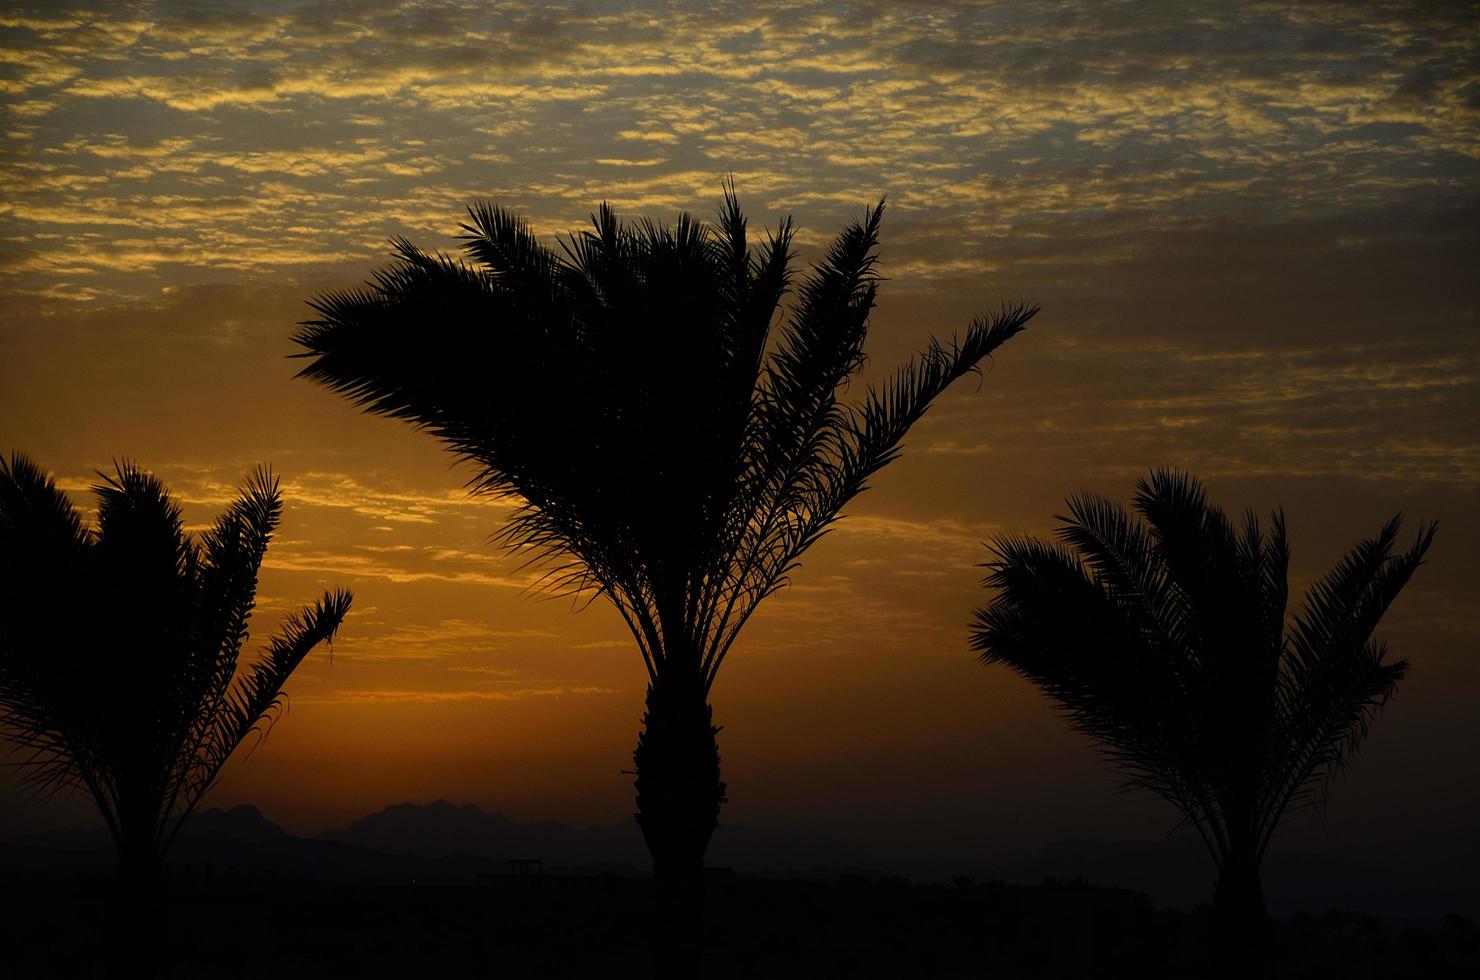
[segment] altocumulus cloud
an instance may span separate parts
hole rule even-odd
[[[389,234],[445,235],[463,201],[482,193],[517,199],[544,228],[565,228],[600,196],[633,210],[707,205],[728,170],[768,207],[806,209],[827,225],[866,196],[888,189],[900,210],[959,230],[905,267],[912,276],[970,276],[991,267],[969,240],[985,228],[1068,232],[1103,221],[1185,229],[1241,215],[1314,214],[1408,197],[1440,203],[1475,193],[1479,93],[1474,16],[1464,4],[1158,5],[1130,17],[1108,4],[796,4],[770,14],[743,5],[679,4],[661,17],[621,5],[543,6],[352,2],[236,6],[174,3],[15,7],[1,19],[7,105],[3,272],[11,287],[41,291],[65,282],[92,298],[122,295],[177,266],[239,273],[372,256]],[[649,147],[642,154],[613,153],[621,145]]]

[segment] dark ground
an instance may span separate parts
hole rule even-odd
[[[218,870],[189,865],[173,869],[157,947],[161,976],[184,978],[474,976],[618,978],[649,975],[654,901],[649,880],[606,876],[495,877],[458,884],[331,882],[267,871]],[[953,885],[912,886],[899,879],[842,878],[828,882],[732,877],[718,871],[705,885],[706,924],[700,975],[714,978],[1199,977],[1209,975],[1206,915],[1156,909],[1138,893],[1065,882],[1028,886],[960,881]],[[1404,926],[1337,911],[1271,922],[1267,977],[1431,978],[1480,976],[1480,931],[1466,918]],[[11,977],[100,977],[109,974],[103,902],[109,880],[90,874],[0,877],[8,909],[1,934]]]

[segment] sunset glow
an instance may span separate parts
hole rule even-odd
[[[1009,858],[1059,840],[1160,839],[1177,821],[1159,801],[1112,794],[1114,779],[1026,682],[976,663],[966,641],[991,534],[1049,532],[1075,489],[1126,500],[1137,477],[1158,465],[1190,468],[1229,510],[1287,508],[1295,592],[1395,512],[1440,524],[1431,557],[1379,630],[1414,667],[1324,821],[1296,816],[1290,841],[1475,885],[1480,794],[1473,708],[1480,693],[1480,333],[1480,25],[1466,4],[1209,4],[1161,14],[1093,3],[752,5],[494,4],[356,0],[209,5],[183,3],[9,4],[0,13],[0,451],[27,451],[84,507],[95,472],[125,457],[156,473],[203,527],[258,462],[282,474],[286,510],[258,591],[257,636],[325,587],[352,588],[356,601],[329,656],[311,656],[288,685],[292,710],[248,760],[236,759],[208,804],[254,803],[292,832],[310,836],[401,800],[471,802],[521,818],[612,824],[632,814],[631,761],[646,675],[626,628],[608,605],[531,595],[533,573],[489,542],[512,504],[467,494],[471,472],[410,426],[369,416],[302,379],[290,339],[312,295],[365,281],[399,235],[427,248],[453,249],[466,206],[484,198],[525,213],[545,240],[583,226],[602,200],[626,217],[714,216],[728,175],[755,226],[795,216],[803,261],[878,198],[887,198],[870,378],[1004,302],[1038,303],[1044,311],[974,379],[963,380],[911,433],[904,452],[745,627],[713,695],[731,801],[721,823],[819,828],[898,862]],[[0,808],[0,836],[94,822],[83,801]]]

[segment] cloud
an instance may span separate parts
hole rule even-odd
[[[533,698],[559,698],[569,696],[585,696],[624,693],[614,689],[591,685],[571,686],[557,686],[542,687],[443,691],[419,689],[378,689],[338,691],[331,695],[295,696],[292,701],[299,704],[433,704],[453,702],[486,701],[515,701]]]
[[[3,267],[13,287],[41,291],[65,278],[94,277],[90,295],[105,296],[129,275],[177,265],[248,272],[374,256],[390,234],[447,235],[465,201],[491,193],[527,206],[541,226],[564,227],[603,197],[631,211],[711,205],[721,176],[733,170],[747,195],[833,217],[886,189],[900,209],[953,222],[977,242],[983,228],[1027,225],[1075,236],[1135,214],[1160,227],[1218,223],[1240,214],[1283,220],[1401,198],[1440,201],[1476,192],[1477,60],[1472,21],[1459,8],[1325,4],[1313,9],[1209,4],[1199,10],[1142,10],[1130,19],[1095,4],[897,6],[801,3],[766,14],[679,5],[663,18],[624,9],[353,2],[299,5],[264,14],[227,3],[208,12],[160,7],[147,19],[108,6],[73,16],[12,15],[7,47],[17,163],[0,181],[8,198],[0,217],[26,245],[24,258]],[[899,270],[917,279],[991,273],[992,265],[943,247]],[[70,232],[102,224],[115,229],[95,242]],[[665,149],[662,154],[612,152],[635,142]],[[70,113],[110,128],[53,123]],[[39,236],[63,231],[67,248]]]

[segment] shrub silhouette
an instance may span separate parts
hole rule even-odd
[[[1401,519],[1394,517],[1374,537],[1361,543],[1308,591],[1300,612],[1286,622],[1288,547],[1283,512],[1273,512],[1267,531],[1251,511],[1238,527],[1208,501],[1201,482],[1182,472],[1161,470],[1137,483],[1135,519],[1119,504],[1086,493],[1069,498],[1057,545],[1022,536],[998,537],[985,584],[998,592],[976,615],[972,642],[986,664],[1003,664],[1040,687],[1124,774],[1127,785],[1147,789],[1174,805],[1202,837],[1217,866],[1214,908],[1232,947],[1248,950],[1266,913],[1259,872],[1275,828],[1292,805],[1323,804],[1330,777],[1350,762],[1373,719],[1407,671],[1407,660],[1389,660],[1386,644],[1372,639],[1374,628],[1430,548],[1436,526],[1426,525],[1408,551],[1394,554]]]
[[[634,757],[639,822],[660,878],[693,876],[700,868],[725,795],[708,692],[735,638],[761,601],[784,585],[802,553],[829,528],[871,475],[897,457],[902,437],[936,397],[1024,327],[1037,308],[1013,307],[974,321],[962,338],[936,343],[855,405],[839,402],[839,391],[862,366],[864,341],[879,282],[874,270],[883,204],[845,228],[799,285],[796,299],[773,341],[772,323],[792,280],[791,219],[753,249],[733,189],[729,187],[715,227],[682,214],[672,227],[646,220],[625,225],[603,204],[588,230],[563,239],[558,251],[538,243],[523,218],[486,203],[471,208],[463,248],[472,265],[396,241],[396,261],[365,289],[325,294],[311,302],[318,314],[294,338],[314,360],[302,372],[366,409],[423,427],[476,468],[475,490],[523,501],[501,532],[501,542],[544,564],[546,587],[609,599],[632,632],[647,670],[646,712]]]
[[[261,658],[237,670],[255,599],[258,570],[281,513],[280,483],[263,467],[251,474],[237,499],[209,530],[194,539],[184,532],[179,507],[159,481],[127,461],[92,488],[98,500],[97,528],[85,525],[66,496],[29,457],[17,453],[0,461],[0,732],[19,748],[23,782],[37,791],[82,790],[94,799],[116,849],[123,902],[147,909],[157,887],[166,854],[183,823],[220,776],[223,764],[250,733],[265,734],[279,712],[285,681],[313,647],[332,638],[351,605],[350,593],[335,590],[288,619]]]

